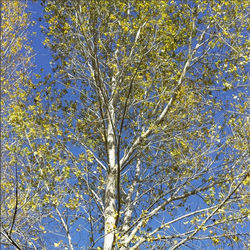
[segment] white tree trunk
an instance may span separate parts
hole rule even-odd
[[[104,250],[111,250],[115,239],[115,228],[117,212],[116,209],[116,185],[117,167],[115,157],[116,159],[115,140],[114,128],[115,120],[114,103],[112,99],[109,106],[109,117],[107,138],[108,142],[107,144],[108,148],[109,168],[108,174],[106,182],[105,198],[104,225]]]

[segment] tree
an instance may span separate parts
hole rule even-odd
[[[1,199],[0,203],[1,209],[1,238],[0,245],[7,248],[11,245],[18,249],[28,249],[27,247],[35,248],[34,239],[39,239],[39,235],[41,231],[39,227],[39,222],[42,216],[37,208],[37,194],[41,192],[41,187],[34,177],[37,173],[34,170],[33,163],[29,160],[31,152],[29,148],[27,139],[34,122],[32,122],[32,109],[30,103],[30,99],[33,95],[32,91],[35,87],[32,81],[32,75],[31,73],[33,65],[32,60],[34,54],[30,46],[28,31],[31,23],[29,18],[29,14],[26,11],[27,5],[24,1],[12,0],[14,1],[3,1],[1,4]]]
[[[34,136],[30,159],[40,171],[39,180],[46,187],[39,197],[42,213],[46,217],[41,226],[52,233],[44,236],[45,246],[49,247],[52,234],[57,234],[56,228],[66,235],[68,242],[62,237],[53,242],[55,247],[77,248],[82,247],[112,249],[134,249],[143,248],[176,249],[180,247],[193,248],[207,244],[226,245],[246,244],[247,232],[239,227],[246,225],[248,212],[247,205],[247,183],[249,179],[247,165],[248,144],[244,131],[247,127],[245,118],[247,105],[244,89],[247,78],[246,69],[248,54],[246,43],[246,1],[165,1],[116,1],[78,0],[64,1],[44,1],[46,25],[42,28],[47,36],[44,43],[53,53],[54,75],[47,78],[43,88],[36,92],[37,116],[31,120],[36,130],[29,133]]]

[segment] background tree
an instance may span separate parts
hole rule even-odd
[[[36,113],[30,104],[35,86],[32,81],[32,59],[34,55],[30,46],[28,32],[31,22],[26,11],[27,5],[25,1],[12,0],[14,1],[2,1],[1,6],[1,200],[0,204],[1,208],[1,240],[0,245],[7,248],[11,245],[18,249],[36,249],[34,242],[39,241],[39,235],[42,231],[39,226],[42,216],[39,212],[38,205],[38,195],[43,188],[37,178],[37,173],[35,165],[30,159],[32,152],[29,143],[34,133],[34,119]]]
[[[29,160],[33,165],[32,173],[38,173],[37,180],[44,188],[37,199],[43,219],[40,226],[47,232],[43,237],[45,247],[68,247],[72,249],[82,247],[112,249],[131,249],[144,248],[175,249],[182,246],[186,248],[198,248],[209,244],[234,246],[238,243],[241,248],[247,242],[248,233],[241,227],[246,225],[248,212],[247,205],[247,183],[249,179],[247,166],[248,144],[246,135],[247,125],[246,113],[247,105],[244,89],[247,78],[246,69],[248,54],[246,42],[247,1],[153,1],[115,1],[79,0],[63,1],[44,1],[46,25],[42,28],[47,35],[44,44],[53,51],[54,76],[48,76],[43,87],[36,91],[36,105],[28,105],[33,111],[32,128],[27,140],[30,155]]]

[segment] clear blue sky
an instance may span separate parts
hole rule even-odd
[[[28,11],[32,12],[31,13],[31,20],[35,21],[36,22],[34,26],[30,27],[30,31],[38,33],[32,37],[32,46],[34,50],[36,55],[35,58],[35,64],[37,65],[36,69],[40,74],[40,68],[44,68],[44,71],[41,73],[42,77],[43,77],[49,73],[52,73],[51,68],[50,62],[51,60],[50,51],[44,47],[42,43],[44,39],[44,35],[41,32],[40,25],[43,25],[43,21],[39,21],[44,19],[42,19],[43,15],[42,8],[40,1],[33,3],[32,1],[28,1],[29,6],[28,7]],[[80,237],[80,233],[77,233],[74,237],[76,241],[76,239],[84,243],[84,239]],[[219,96],[218,97],[226,99],[231,99],[232,97],[230,93],[223,93],[225,94],[223,97]],[[205,249],[210,250],[217,249],[216,247],[203,245],[202,248]],[[56,241],[60,240],[60,237],[50,238],[52,236],[49,236],[48,240],[55,240],[56,238]],[[233,249],[228,247],[223,249]],[[195,203],[196,201],[197,200],[192,201]],[[52,223],[50,227],[53,227]],[[55,248],[53,249],[57,249],[59,248]],[[219,120],[219,115],[218,118]],[[54,248],[49,248],[52,249]],[[184,249],[186,248],[181,248]]]

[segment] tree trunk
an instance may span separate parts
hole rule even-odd
[[[115,236],[116,212],[116,182],[117,168],[116,163],[115,138],[114,129],[115,121],[114,102],[112,99],[109,105],[108,134],[107,138],[108,142],[107,145],[109,165],[109,169],[107,178],[106,183],[105,197],[104,226],[105,230],[104,231],[105,235],[104,236],[104,250],[111,250],[115,240]]]

